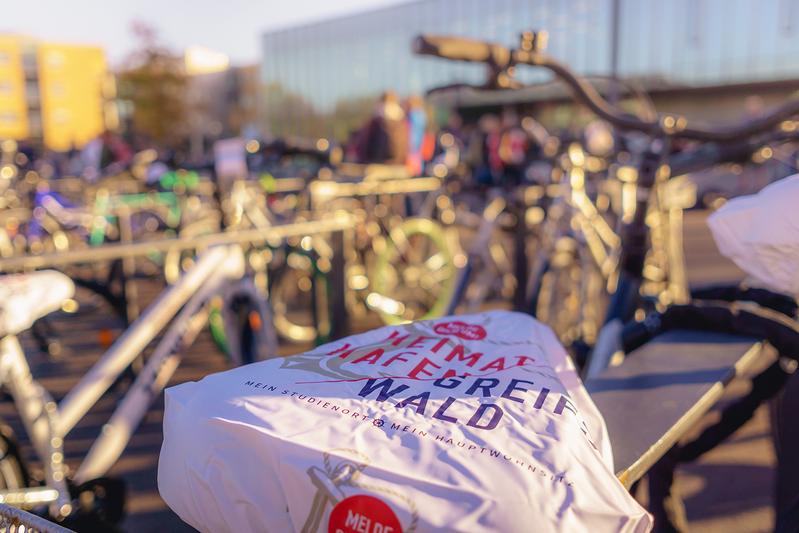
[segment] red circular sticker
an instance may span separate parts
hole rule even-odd
[[[378,498],[366,495],[354,495],[346,498],[339,502],[331,511],[328,527],[328,533],[402,533],[400,522],[390,507]]]
[[[455,335],[465,340],[483,340],[486,336],[486,331],[482,326],[474,324],[469,324],[459,321],[453,321],[436,324],[433,329],[437,333],[443,335]]]

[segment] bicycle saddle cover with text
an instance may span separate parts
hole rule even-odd
[[[61,308],[62,304],[74,295],[74,284],[69,277],[59,272],[51,270],[47,270],[24,274],[10,274],[0,276],[0,337],[17,334],[31,327],[36,320]]]
[[[552,331],[527,315],[502,310],[385,327],[337,341],[303,354],[251,364],[167,389],[163,444],[159,462],[158,485],[162,497],[181,518],[201,531],[354,532],[386,533],[439,531],[490,532],[538,531],[645,532],[651,528],[651,519],[615,478],[605,425]]]

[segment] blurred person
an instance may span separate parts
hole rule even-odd
[[[81,161],[83,165],[83,176],[90,181],[95,181],[100,178],[102,174],[113,174],[121,172],[129,165],[133,157],[133,151],[122,138],[106,129],[97,137],[86,144],[81,153]]]
[[[752,119],[760,117],[764,114],[766,106],[764,101],[760,95],[749,95],[744,102],[744,112],[745,118]]]
[[[105,130],[101,135],[104,149],[102,163],[104,169],[112,165],[117,165],[121,167],[129,165],[133,158],[133,150],[122,137],[114,133],[109,130]]]
[[[407,99],[405,112],[407,117],[408,143],[407,154],[407,161],[406,165],[411,175],[416,176],[421,175],[424,158],[423,148],[427,126],[427,116],[422,98],[417,95],[413,95]]]
[[[397,95],[392,91],[386,91],[381,96],[373,115],[361,132],[358,144],[358,153],[360,161],[364,163],[376,163],[400,165],[405,164],[408,148],[408,137],[404,111],[400,105]]]
[[[473,169],[473,179],[479,186],[491,186],[494,182],[495,173],[501,171],[501,161],[499,157],[499,148],[501,125],[498,117],[493,114],[485,114],[478,120],[478,125],[468,142],[465,160]]]
[[[513,108],[505,108],[502,113],[500,142],[498,150],[500,161],[500,166],[499,170],[503,183],[510,185],[518,185],[522,180],[529,142],[527,134],[521,127],[518,115]]]
[[[598,119],[594,119],[586,125],[584,131],[585,147],[590,154],[599,157],[606,157],[610,155],[614,148],[614,136],[610,125],[605,121]]]
[[[442,133],[450,133],[454,138],[457,143],[461,146],[466,146],[468,138],[466,134],[465,135],[463,120],[460,114],[453,110],[448,115],[446,124],[442,129]]]
[[[532,116],[528,115],[522,119],[521,125],[528,138],[528,151],[524,174],[525,181],[540,184],[548,183],[551,179],[553,165],[550,159],[560,142],[556,136],[551,135],[547,129]]]
[[[344,161],[353,162],[360,160],[359,145],[361,130],[354,129],[348,132],[347,140],[344,146]]]
[[[443,164],[452,171],[460,167],[461,163],[473,168],[477,165],[470,165],[468,150],[469,149],[468,142],[469,138],[462,128],[462,121],[459,114],[451,110],[448,115],[446,123],[435,135],[431,134],[428,135],[432,142],[431,157],[424,159],[437,164]],[[476,159],[481,160],[480,155]]]

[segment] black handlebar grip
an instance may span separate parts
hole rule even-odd
[[[422,55],[431,55],[453,60],[489,63],[501,66],[508,65],[510,57],[510,50],[504,46],[467,38],[459,37],[428,35],[419,35],[413,41],[413,52]]]

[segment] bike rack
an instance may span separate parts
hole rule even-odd
[[[292,237],[326,233],[332,233],[331,243],[333,251],[330,272],[331,283],[330,304],[330,337],[335,339],[345,336],[348,330],[345,296],[343,249],[344,245],[343,233],[353,227],[352,217],[348,213],[340,212],[332,216],[316,220],[274,226],[264,229],[259,228],[215,233],[199,237],[166,239],[149,241],[112,244],[81,250],[70,250],[65,252],[23,256],[0,259],[0,273],[25,271],[84,263],[119,260],[123,261],[123,273],[124,297],[136,300],[137,296],[132,277],[132,259],[156,252],[165,252],[179,250],[199,249],[217,245],[234,244],[244,245],[262,243]],[[138,309],[138,302],[134,301],[133,305]],[[126,302],[129,310],[133,304]]]
[[[405,194],[434,191],[441,188],[442,179],[434,177],[419,177],[415,178],[392,179],[383,181],[365,181],[354,183],[343,183],[331,181],[315,181],[308,185],[313,204],[322,203],[335,198],[365,196],[376,195]]]

